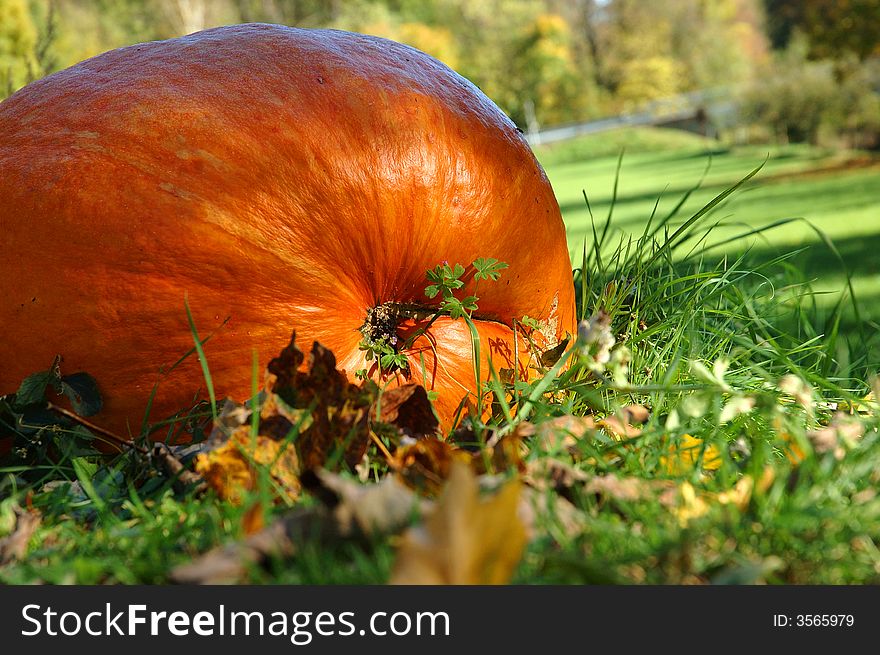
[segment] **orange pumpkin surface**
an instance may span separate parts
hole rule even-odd
[[[550,184],[515,125],[473,85],[436,60],[412,48],[386,40],[345,32],[240,24],[111,51],[29,85],[0,104],[0,326],[0,392],[12,392],[26,375],[45,368],[61,353],[63,373],[85,370],[97,378],[105,407],[92,421],[122,433],[139,426],[156,379],[193,346],[184,306],[185,293],[200,334],[214,333],[204,348],[218,394],[246,398],[251,390],[251,352],[256,349],[262,366],[288,342],[292,329],[304,350],[316,339],[332,350],[349,376],[365,366],[360,330],[369,309],[385,303],[437,306],[424,296],[425,272],[443,261],[466,264],[481,256],[509,263],[500,280],[479,282],[476,319],[484,360],[491,355],[495,369],[511,367],[515,349],[525,366],[525,343],[514,344],[513,321],[526,315],[545,322],[549,344],[574,330],[574,294],[564,228]],[[447,426],[463,395],[475,388],[470,335],[464,321],[441,316],[408,352],[412,379],[438,391],[437,411]],[[161,379],[150,417],[157,421],[187,406],[205,384],[198,361],[193,356]],[[474,291],[472,278],[461,292]],[[397,329],[413,329],[411,319]]]

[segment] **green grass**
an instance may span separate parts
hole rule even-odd
[[[753,228],[759,228],[784,219],[801,219],[712,251],[713,256],[734,255],[750,249],[753,261],[762,262],[801,248],[808,249],[791,260],[791,264],[801,269],[817,293],[828,292],[817,299],[826,306],[834,303],[848,273],[859,298],[863,320],[880,321],[880,259],[875,254],[880,243],[880,160],[858,153],[843,153],[802,145],[728,147],[680,132],[643,128],[587,137],[538,150],[562,209],[574,261],[584,241],[591,238],[591,220],[582,194],[586,193],[597,221],[606,218],[611,204],[620,150],[624,149],[619,176],[619,192],[615,201],[612,226],[624,235],[638,235],[659,198],[658,216],[670,210],[706,173],[699,189],[692,193],[679,214],[686,217],[746,173],[766,160],[762,169],[749,184],[715,211],[715,218],[723,224],[713,230],[712,240],[720,241]],[[843,261],[824,244],[817,229],[832,239]]]
[[[869,321],[853,322],[854,309],[838,291],[834,299],[814,292],[820,284],[844,286],[839,257],[846,262],[858,292],[871,290],[873,236],[868,221],[872,220],[871,171],[858,170],[773,181],[773,176],[825,166],[831,155],[796,146],[776,153],[754,177],[733,188],[765,159],[757,147],[717,153],[702,187],[672,216],[669,210],[706,169],[703,145],[664,154],[653,149],[650,133],[642,132],[640,148],[623,158],[611,229],[603,229],[613,191],[617,157],[603,156],[585,163],[561,163],[549,168],[571,231],[579,312],[584,319],[602,310],[615,343],[607,363],[596,360],[598,345],[585,337],[568,346],[569,367],[556,366],[532,382],[494,383],[493,388],[512,404],[492,417],[483,435],[516,435],[515,425],[526,418],[540,428],[563,416],[608,419],[635,402],[651,410],[638,434],[624,439],[601,426],[568,443],[561,427],[524,439],[524,463],[546,508],[537,510],[533,536],[513,576],[513,582],[591,584],[682,583],[880,584],[880,433],[880,407],[863,399],[877,370],[877,328]],[[299,500],[274,503],[258,490],[240,507],[181,487],[135,451],[108,460],[90,451],[88,430],[67,425],[29,432],[16,422],[15,398],[0,401],[0,416],[28,457],[0,464],[0,539],[12,530],[15,506],[31,506],[42,513],[42,524],[28,540],[26,558],[0,565],[0,582],[166,583],[172,569],[218,545],[243,539],[247,512],[258,504],[268,519],[315,505],[319,501],[305,493]],[[395,539],[317,541],[305,533],[294,555],[252,569],[245,582],[380,584],[388,579],[395,559]],[[833,236],[837,250],[821,245],[802,252],[796,249],[816,243],[815,233],[796,221],[776,231],[758,231],[750,248],[733,242],[720,252],[706,245],[724,238],[725,227],[712,227],[728,213],[735,222],[757,227],[799,213]],[[842,410],[857,428],[851,436],[833,435],[831,448],[818,439]],[[586,146],[580,142],[554,154],[560,162]],[[586,185],[595,221],[589,221],[580,187]],[[690,442],[687,435],[699,439],[675,464],[675,450]],[[624,479],[637,493],[599,485]],[[807,395],[799,400],[788,376],[796,376]],[[538,473],[546,465],[565,473],[553,476]],[[833,217],[835,210],[851,217],[841,226]],[[658,210],[653,210],[658,194],[669,183]],[[755,489],[735,497],[751,479]],[[210,364],[210,341],[203,352]]]

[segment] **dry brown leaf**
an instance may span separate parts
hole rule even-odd
[[[262,566],[271,560],[296,558],[302,543],[332,544],[343,539],[351,539],[368,549],[371,538],[384,534],[396,534],[410,523],[414,515],[424,512],[430,505],[429,501],[421,501],[392,475],[375,485],[360,485],[328,472],[320,470],[306,473],[303,479],[304,486],[322,502],[316,506],[294,509],[246,539],[216,548],[189,563],[179,566],[172,571],[171,579],[177,583],[190,584],[213,584],[245,581],[249,570],[256,566]]]
[[[795,466],[799,465],[806,457],[806,453],[796,438],[787,431],[782,430],[777,433],[785,443],[783,450],[786,457],[791,464]]]
[[[521,433],[516,430],[500,437],[495,436],[491,437],[482,451],[473,453],[472,463],[476,474],[489,473],[496,473],[512,471],[522,474],[526,472],[526,466],[523,459],[528,453],[528,447],[524,444]]]
[[[268,365],[267,387],[270,392],[278,395],[283,402],[294,410],[310,411],[310,419],[297,436],[296,447],[303,470],[320,468],[329,466],[334,457],[341,453],[343,461],[353,470],[365,454],[370,438],[370,414],[379,389],[369,380],[359,386],[351,383],[345,374],[336,369],[335,355],[318,342],[313,343],[306,371],[301,370],[305,357],[296,345],[294,332],[288,345]]]
[[[817,454],[833,453],[836,459],[843,459],[847,450],[853,447],[858,439],[864,434],[865,426],[859,419],[838,411],[828,426],[807,432],[807,437],[814,450]]]
[[[649,480],[632,477],[621,477],[613,473],[598,476],[590,475],[563,462],[547,458],[543,458],[530,464],[528,472],[524,479],[526,483],[537,490],[551,489],[564,497],[572,497],[571,489],[576,486],[585,493],[595,495],[599,501],[612,500],[630,502],[663,497],[664,493],[677,488],[675,482],[670,480]],[[672,498],[667,501],[674,505]]]
[[[599,421],[597,426],[601,427],[613,437],[617,439],[631,439],[640,436],[642,432],[641,429],[631,425],[617,416],[611,415]]]
[[[454,461],[471,462],[471,454],[447,442],[436,439],[423,439],[398,448],[395,452],[392,466],[401,480],[411,488],[428,495],[436,495],[440,493],[449,475]]]
[[[423,524],[407,530],[402,537],[390,584],[502,584],[508,582],[521,557],[526,541],[526,532],[518,513],[521,494],[519,481],[515,480],[507,483],[493,496],[481,500],[477,478],[469,466],[456,462],[452,468],[447,485],[433,510],[426,516]]]
[[[435,435],[439,427],[439,421],[423,386],[413,383],[408,383],[396,388],[386,389],[377,400],[376,405],[379,410],[379,421],[386,424],[393,425],[401,435],[418,439]],[[371,413],[375,421],[376,413],[376,406]]]
[[[564,353],[570,341],[570,338],[565,338],[553,347],[541,352],[539,359],[541,366],[548,369],[558,362]]]
[[[15,521],[14,527],[8,535],[0,539],[0,566],[10,562],[22,560],[26,554],[29,541],[41,522],[41,514],[35,510],[27,510],[14,505],[13,510]]]
[[[535,437],[539,448],[544,451],[551,452],[565,450],[572,452],[576,451],[577,441],[592,436],[597,428],[596,423],[591,417],[581,417],[570,415],[563,415],[535,424],[524,422],[516,426],[515,433],[521,438]]]
[[[257,533],[265,527],[265,514],[263,502],[258,501],[253,503],[245,512],[242,518],[242,532],[246,535],[251,535]]]
[[[391,464],[403,482],[420,493],[432,496],[438,495],[448,479],[454,462],[469,463],[476,474],[504,472],[513,469],[520,473],[526,472],[523,457],[524,444],[516,433],[511,433],[497,440],[490,440],[490,444],[475,452],[461,448],[451,442],[433,438],[423,439],[403,445],[395,451]]]
[[[619,477],[612,473],[606,475],[593,477],[584,486],[585,492],[594,494],[604,499],[620,500],[626,502],[633,502],[647,498],[666,488],[667,484],[663,481],[652,481],[631,477]]]
[[[226,398],[219,409],[217,419],[213,423],[212,436],[222,433],[227,435],[232,433],[235,429],[248,422],[251,412],[251,410],[243,404],[235,402],[232,398]]]
[[[304,488],[321,500],[330,511],[334,533],[342,537],[363,536],[372,537],[378,535],[396,533],[415,512],[429,506],[426,501],[422,501],[409,489],[393,476],[387,476],[378,484],[364,485],[322,469],[307,472],[303,477]]]
[[[562,461],[547,457],[543,457],[530,461],[523,479],[530,486],[538,490],[552,489],[557,493],[568,495],[571,488],[578,484],[584,484],[591,478],[588,474]]]
[[[587,522],[586,515],[565,498],[555,494],[525,486],[522,490],[522,496],[519,509],[519,516],[525,528],[527,540],[530,541],[543,533],[541,526],[547,521],[553,521],[566,537],[573,538],[582,533]]]
[[[637,404],[633,404],[622,408],[621,411],[625,420],[631,424],[644,424],[650,419],[650,412],[645,406]]]

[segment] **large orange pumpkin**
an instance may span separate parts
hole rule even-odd
[[[495,369],[510,368],[515,350],[525,365],[525,343],[514,344],[512,322],[526,315],[547,324],[548,345],[574,330],[574,296],[564,228],[550,184],[515,125],[473,85],[436,60],[412,48],[386,40],[345,32],[240,24],[111,51],[29,85],[0,104],[0,392],[14,390],[24,376],[47,367],[57,353],[63,356],[62,372],[87,371],[97,379],[106,405],[93,421],[121,433],[138,426],[159,373],[193,346],[184,305],[185,293],[201,335],[215,332],[204,348],[218,394],[244,399],[251,391],[251,352],[256,348],[262,366],[286,344],[294,328],[301,346],[317,339],[331,349],[350,376],[365,367],[361,328],[371,307],[437,306],[424,295],[426,271],[443,261],[466,264],[481,256],[509,263],[498,282],[479,282],[477,323],[484,359],[491,355]],[[475,389],[470,334],[464,321],[441,316],[408,352],[411,379],[439,392],[436,408],[446,426],[464,394]],[[161,381],[150,418],[157,421],[189,405],[205,381],[193,356]],[[421,319],[392,320],[391,331],[406,331]],[[472,278],[461,293],[474,290]]]

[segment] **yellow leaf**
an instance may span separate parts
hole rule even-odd
[[[519,480],[508,482],[494,495],[484,499],[480,498],[478,480],[468,465],[454,460],[444,491],[422,525],[410,529],[402,535],[397,557],[390,581],[391,584],[503,584],[509,581],[526,545],[526,532],[518,513],[521,492]]]
[[[721,504],[731,504],[736,505],[739,510],[743,511],[747,508],[752,496],[754,488],[754,478],[750,475],[746,475],[738,480],[734,487],[717,495],[717,501]]]
[[[679,504],[674,513],[677,517],[681,526],[686,527],[691,520],[698,518],[706,514],[709,510],[709,506],[702,497],[699,496],[693,486],[687,482],[683,482],[679,489],[680,499]]]
[[[263,435],[252,438],[250,426],[242,426],[234,431],[226,442],[214,450],[198,455],[195,462],[195,471],[202,475],[206,482],[221,498],[236,503],[241,503],[246,493],[257,488],[261,467],[267,468],[273,481],[291,497],[298,496],[300,485],[297,475],[298,467],[295,449],[288,441],[279,441]]]
[[[661,456],[660,461],[671,475],[681,475],[689,472],[697,465],[703,445],[703,440],[686,433],[680,437],[677,443],[671,445],[668,456]],[[715,446],[710,444],[706,447],[701,460],[701,468],[705,470],[717,470],[721,464],[721,459],[719,451]]]

